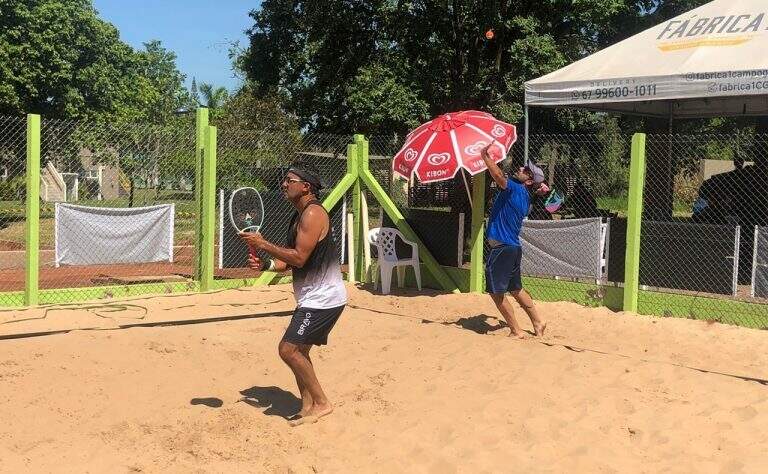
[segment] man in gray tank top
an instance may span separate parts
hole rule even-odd
[[[326,345],[328,336],[347,303],[347,294],[342,277],[337,249],[328,213],[317,198],[321,184],[317,171],[311,165],[296,162],[288,171],[282,182],[282,189],[287,200],[297,209],[290,223],[285,246],[279,246],[266,240],[259,233],[241,233],[240,237],[254,250],[249,260],[249,266],[257,270],[283,271],[291,269],[293,277],[293,285],[297,306],[290,323],[279,345],[279,355],[294,373],[302,400],[302,410],[288,419],[292,426],[315,422],[334,411],[317,378],[309,353],[313,345]],[[256,256],[255,250],[262,250],[272,257],[262,260]]]

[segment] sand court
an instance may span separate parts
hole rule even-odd
[[[90,309],[39,310],[0,313],[0,336],[61,331],[47,336],[0,340],[0,418],[0,470],[4,472],[516,472],[758,472],[764,464],[764,440],[768,438],[768,342],[764,332],[692,320],[651,318],[565,303],[538,303],[550,323],[544,339],[511,340],[487,295],[451,295],[403,290],[387,297],[350,286],[350,304],[331,335],[329,345],[314,351],[318,374],[336,410],[317,423],[291,428],[284,418],[301,408],[293,376],[277,355],[277,344],[294,303],[289,285],[200,294],[137,299]]]

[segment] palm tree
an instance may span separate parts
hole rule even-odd
[[[214,87],[213,85],[206,83],[200,83],[199,89],[202,96],[202,101],[208,109],[217,109],[224,105],[224,104],[229,97],[229,93],[225,87]]]

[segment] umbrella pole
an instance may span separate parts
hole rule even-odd
[[[460,170],[465,186],[465,188],[467,192],[468,200],[470,204],[470,208],[474,207],[473,206],[472,197],[466,177],[466,174],[464,170]]]

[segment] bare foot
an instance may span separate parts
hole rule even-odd
[[[312,424],[318,421],[318,417],[308,416],[300,416],[296,415],[296,417],[289,419],[288,422],[289,426],[295,427],[306,424]]]
[[[310,402],[302,405],[302,409],[299,411],[298,415],[304,417],[302,416],[307,416],[312,410],[314,406],[314,402]]]
[[[288,422],[291,427],[299,426],[305,424],[310,424],[317,423],[319,419],[332,413],[333,411],[333,406],[329,404],[324,407],[317,406],[319,405],[314,405],[310,411],[305,415],[298,416],[297,418],[292,419]]]
[[[508,337],[516,339],[525,339],[525,336],[523,332],[516,332],[512,330],[511,330],[509,335],[508,336]]]
[[[543,323],[535,324],[534,327],[534,331],[536,336],[541,338],[544,334],[547,327],[547,323],[545,322]]]
[[[319,418],[326,416],[332,413],[334,409],[331,403],[326,404],[328,405],[322,405],[315,404],[312,408],[308,414],[308,416],[315,416]]]
[[[303,406],[300,411],[292,415],[289,415],[289,416],[285,418],[289,420],[293,420],[307,416],[311,410],[313,406],[311,405],[307,405],[309,406]]]

